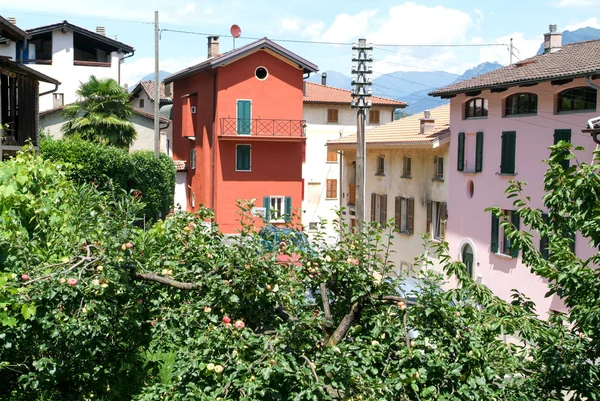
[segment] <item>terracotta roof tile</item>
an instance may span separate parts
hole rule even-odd
[[[337,88],[329,86],[306,82],[306,94],[304,97],[304,103],[324,103],[347,104],[349,105],[352,100],[351,91]],[[403,108],[408,105],[404,102],[392,99],[375,96],[371,97],[373,105],[384,105],[395,106],[398,108]]]
[[[430,117],[435,120],[435,126],[432,130],[424,134],[420,134],[420,119],[424,118],[424,113],[420,113],[369,129],[366,134],[366,140],[367,144],[406,145],[430,145],[442,136],[449,133],[450,119],[450,106],[446,104],[430,110]],[[341,145],[356,145],[357,137],[355,133],[341,138],[337,140],[327,141],[328,146],[337,147]]]
[[[151,101],[154,101],[155,95],[155,82],[151,80],[147,80],[143,81],[140,81],[134,88],[131,92],[129,96],[134,96],[138,94],[142,89],[145,90]],[[165,88],[165,84],[161,82],[160,85],[160,93],[161,101],[172,101],[171,97],[166,96]]]
[[[458,82],[434,91],[429,95],[436,96],[452,95],[469,91],[488,89],[494,87],[506,87],[535,82],[557,79],[572,78],[595,74],[600,74],[600,39],[564,45],[560,50],[555,52],[539,55],[464,81]]]

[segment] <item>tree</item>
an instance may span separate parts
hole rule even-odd
[[[119,147],[126,148],[130,146],[136,138],[137,133],[130,119],[133,115],[133,111],[127,92],[112,78],[98,79],[92,75],[88,82],[82,83],[77,91],[78,102],[65,106],[63,114],[67,121],[61,129],[65,136],[78,136],[86,140],[113,145]]]
[[[463,264],[449,260],[444,243],[435,248],[449,276],[457,277],[459,287],[445,292],[440,288],[441,276],[423,275],[420,293],[408,299],[398,290],[404,278],[384,278],[393,269],[386,261],[392,229],[369,223],[366,233],[350,233],[334,248],[318,242],[312,249],[297,248],[292,241],[283,241],[281,252],[299,257],[300,263],[282,262],[279,253],[266,252],[252,225],[251,204],[240,203],[241,234],[235,239],[225,237],[211,220],[213,214],[205,208],[195,214],[177,213],[144,232],[133,223],[139,201],[125,194],[101,193],[95,187],[70,183],[62,169],[29,153],[0,165],[0,302],[6,309],[0,313],[2,328],[0,348],[0,398],[15,400],[77,400],[81,399],[158,400],[516,400],[561,399],[563,390],[574,390],[576,399],[597,399],[598,386],[593,349],[598,340],[592,327],[582,336],[572,328],[538,319],[530,302],[517,292],[513,304],[502,301],[469,277]],[[519,333],[527,344],[504,343],[501,335]],[[597,312],[591,308],[579,320],[591,319]],[[555,201],[566,202],[565,191],[558,192]],[[581,277],[586,286],[594,283],[591,278]],[[513,233],[522,238],[521,246],[525,246],[526,234]],[[574,178],[572,187],[583,184]],[[574,296],[581,297],[573,283]],[[426,258],[418,262],[426,268]]]

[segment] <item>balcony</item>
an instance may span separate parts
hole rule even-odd
[[[220,137],[232,139],[242,137],[247,137],[268,140],[297,140],[305,137],[305,130],[306,124],[305,120],[262,119],[249,119],[221,118],[221,126]]]
[[[349,184],[348,200],[348,204],[351,205],[355,205],[356,201],[356,185],[352,184]]]

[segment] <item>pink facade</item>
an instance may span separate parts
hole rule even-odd
[[[550,81],[527,87],[513,87],[501,93],[491,93],[489,89],[476,96],[488,100],[488,117],[465,118],[465,103],[472,98],[462,93],[451,99],[451,138],[447,228],[451,257],[460,261],[466,243],[473,248],[473,277],[487,286],[503,299],[510,300],[511,289],[518,289],[533,300],[537,305],[538,313],[543,316],[550,310],[564,311],[564,306],[558,297],[543,298],[548,289],[544,281],[530,273],[529,268],[522,264],[521,252],[517,258],[491,251],[492,221],[491,212],[483,212],[486,207],[496,206],[509,210],[516,209],[504,192],[512,178],[527,183],[525,194],[531,197],[531,207],[542,208],[543,180],[547,165],[542,162],[550,153],[548,147],[553,145],[555,129],[571,130],[571,142],[576,146],[582,146],[586,150],[576,152],[577,159],[589,163],[592,159],[592,152],[596,146],[589,135],[581,132],[586,125],[587,120],[600,114],[597,109],[580,112],[556,113],[558,93],[569,88],[586,86],[585,79],[579,78],[563,85],[551,85]],[[504,116],[505,99],[510,95],[524,92],[538,94],[537,115]],[[516,131],[515,175],[500,175],[502,135],[505,131]],[[477,132],[483,132],[483,148],[481,172],[475,173],[475,137]],[[587,258],[596,252],[578,233],[576,240],[576,253],[581,258]],[[464,171],[458,171],[458,133],[465,133]],[[503,241],[501,227],[498,239],[501,250]],[[535,243],[540,242],[535,235]]]

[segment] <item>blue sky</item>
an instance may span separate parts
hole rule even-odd
[[[154,10],[159,11],[161,28],[221,35],[221,51],[230,50],[234,44],[228,30],[233,23],[239,25],[243,31],[237,45],[250,42],[249,37],[350,43],[361,36],[376,44],[474,44],[489,43],[506,44],[512,36],[520,58],[525,58],[535,54],[550,23],[557,24],[560,30],[589,26],[600,28],[600,19],[597,12],[600,0],[580,0],[430,1],[358,1],[288,0],[284,1],[246,0],[197,1],[185,0],[146,0],[142,1],[120,0],[19,0],[0,0],[0,16],[17,18],[17,24],[24,29],[66,20],[91,30],[99,25],[105,26],[108,35],[133,46],[136,50],[135,57],[125,60],[124,81],[133,84],[141,77],[153,71],[154,43],[153,24]],[[460,74],[466,69],[487,60],[508,63],[508,49],[503,46],[488,47],[376,47],[374,71],[378,74],[401,70],[446,71]],[[206,57],[206,36],[163,31],[160,43],[161,69],[173,72],[201,61]],[[286,47],[318,65],[321,70],[336,70],[349,75],[351,48],[345,45],[302,44],[280,42]]]

